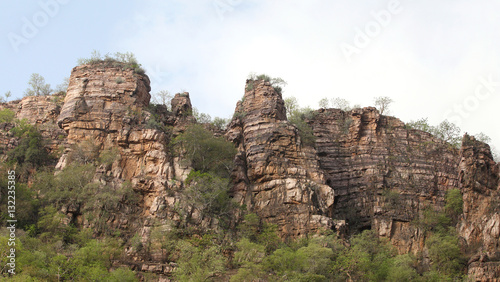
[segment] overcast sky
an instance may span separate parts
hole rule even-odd
[[[0,95],[10,90],[15,98],[22,98],[31,73],[39,73],[54,87],[68,77],[79,58],[89,57],[93,49],[102,53],[133,52],[146,70],[152,82],[152,94],[164,89],[176,94],[182,90],[190,92],[193,105],[212,116],[230,117],[238,100],[243,96],[245,80],[250,72],[264,73],[285,79],[288,83],[284,90],[284,96],[295,96],[301,105],[317,108],[320,98],[340,97],[362,106],[371,106],[375,97],[388,96],[394,100],[390,113],[404,121],[428,117],[431,124],[437,124],[447,118],[471,134],[483,132],[493,139],[492,144],[500,149],[500,133],[496,115],[500,102],[500,16],[500,1],[488,0],[471,1],[467,0],[375,0],[356,1],[348,0],[286,0],[196,0],[106,1],[46,0],[34,1],[3,1],[0,5]]]

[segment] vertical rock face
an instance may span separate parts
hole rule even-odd
[[[286,120],[286,113],[281,95],[267,82],[261,81],[246,81],[253,85],[253,89],[246,91],[244,98],[238,103],[235,115],[226,136],[237,145],[239,150],[236,162],[234,196],[241,204],[246,204],[249,209],[256,213],[268,222],[277,224],[282,236],[298,236],[317,231],[320,228],[330,229],[333,222],[328,216],[333,209],[334,191],[326,185],[324,175],[319,169],[319,165],[314,149],[301,146],[301,141],[296,128]]]
[[[389,238],[401,253],[425,251],[425,233],[412,222],[422,217],[424,209],[442,210],[447,190],[459,188],[463,195],[463,213],[456,228],[468,257],[468,274],[478,281],[497,281],[500,276],[500,174],[498,164],[494,162],[488,146],[466,135],[459,150],[423,131],[409,129],[398,119],[382,115],[373,107],[346,111],[331,109],[319,109],[308,122],[315,136],[315,146],[304,145],[295,126],[288,122],[283,99],[270,83],[260,80],[249,80],[243,100],[237,103],[235,115],[224,135],[238,147],[233,176],[232,195],[236,201],[268,222],[276,224],[282,237],[298,237],[327,229],[343,229],[353,233],[366,229],[373,229],[381,236]],[[105,225],[138,233],[145,244],[155,221],[166,228],[166,221],[179,223],[183,216],[189,216],[193,225],[211,229],[213,221],[195,214],[181,215],[177,209],[184,208],[181,194],[190,167],[179,160],[179,155],[170,151],[169,141],[195,121],[188,92],[177,94],[172,100],[172,112],[165,107],[157,107],[153,115],[148,111],[150,86],[148,77],[125,67],[107,65],[103,63],[73,68],[66,97],[62,102],[62,96],[30,97],[0,105],[0,110],[7,108],[15,112],[15,117],[37,125],[52,152],[65,148],[57,167],[61,169],[68,165],[68,155],[86,140],[100,151],[115,149],[117,158],[111,165],[102,165],[97,168],[94,182],[117,188],[127,180],[131,183],[138,201],[105,219]],[[164,254],[152,254],[152,263],[148,265],[140,255],[129,252],[135,262],[143,261],[142,269],[168,272]],[[18,141],[10,131],[14,123],[1,123],[0,128],[0,149],[5,152],[15,147]],[[82,226],[92,228],[85,219],[77,218]],[[78,209],[67,209],[68,213],[78,213]]]
[[[500,276],[500,201],[499,194],[500,184],[499,179],[500,177],[498,164],[493,161],[489,146],[481,142],[477,141],[473,137],[465,135],[462,142],[460,169],[460,184],[463,195],[464,204],[463,207],[463,215],[458,225],[458,233],[466,240],[466,248],[468,252],[472,257],[469,261],[468,273],[471,277],[475,277],[479,281],[498,281]]]
[[[347,112],[336,109],[320,110],[311,122],[316,138],[316,148],[321,166],[327,177],[327,184],[335,190],[335,208],[331,217],[346,220],[352,231],[367,229],[375,229],[379,235],[390,238],[401,253],[421,251],[424,239],[422,232],[412,225],[411,221],[417,219],[426,207],[431,206],[438,209],[443,206],[445,191],[458,186],[458,150],[427,133],[417,130],[407,130],[402,122],[395,118],[380,115],[375,108],[368,107]]]
[[[58,120],[59,126],[68,132],[68,138],[75,141],[91,138],[102,138],[109,134],[116,134],[125,129],[122,127],[138,119],[142,109],[148,106],[150,98],[150,92],[149,80],[147,76],[134,73],[134,69],[107,66],[103,63],[92,65],[84,65],[76,67],[72,71],[66,96]]]
[[[66,144],[66,138],[67,134],[57,126],[57,119],[60,112],[63,99],[61,93],[49,96],[29,96],[22,99],[0,105],[0,110],[8,109],[15,113],[15,118],[19,120],[24,120],[28,123],[37,126],[45,141],[50,152],[55,154],[59,148],[60,145]],[[17,146],[17,140],[9,130],[14,127],[14,123],[5,123],[1,125],[0,138],[0,150],[5,151],[9,150]]]
[[[167,190],[179,185],[186,173],[185,168],[172,157],[167,148],[171,137],[164,132],[148,125],[148,121],[153,118],[149,112],[145,111],[150,99],[150,88],[148,76],[135,73],[133,69],[117,66],[109,66],[102,63],[75,67],[72,72],[66,97],[58,119],[58,125],[68,133],[68,143],[77,145],[86,140],[92,143],[100,151],[116,148],[119,158],[103,172],[104,176],[110,177],[116,182],[130,181],[135,191],[140,193],[142,201],[140,209],[143,216],[156,217],[158,213],[162,214],[159,209],[168,201],[175,203],[176,199],[168,199]],[[172,102],[175,113],[164,110],[158,122],[166,126],[174,126],[185,127],[187,123],[194,121],[191,115],[191,105],[188,93],[176,95]],[[68,156],[73,149],[69,147],[59,161],[58,168],[64,168],[68,161]],[[178,181],[168,181],[177,177]]]

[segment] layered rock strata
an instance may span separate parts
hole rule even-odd
[[[254,86],[250,90],[248,86],[244,96],[237,106],[236,112],[226,135],[238,148],[233,190],[234,198],[242,204],[246,205],[251,211],[256,213],[267,222],[277,224],[279,231],[283,237],[295,237],[313,233],[321,229],[331,229],[333,222],[329,216],[332,212],[334,200],[334,190],[325,184],[325,176],[319,168],[319,164],[314,148],[302,146],[297,129],[286,120],[286,112],[281,95],[268,82],[260,81],[247,81]]]
[[[459,235],[465,240],[465,249],[470,258],[468,262],[468,272],[469,276],[474,278],[478,281],[500,281],[500,180],[499,164],[494,162],[492,156],[489,146],[476,140],[472,136],[465,135],[462,142],[459,178],[464,201],[463,210],[463,214],[457,228]]]
[[[401,253],[422,251],[423,243],[423,233],[410,222],[419,218],[428,206],[438,210],[444,206],[444,194],[450,189],[458,187],[458,150],[426,132],[406,129],[403,122],[395,118],[381,115],[375,108],[367,107],[346,112],[338,109],[319,110],[310,124],[316,137],[316,148],[321,169],[325,172],[328,184],[335,192],[335,207],[331,218],[346,220],[351,232],[358,230],[375,229],[380,236],[389,237]]]
[[[238,148],[233,175],[232,192],[235,201],[268,222],[276,224],[282,238],[295,238],[330,229],[353,234],[365,229],[373,229],[380,236],[389,238],[400,253],[425,253],[426,234],[414,222],[422,218],[426,209],[443,210],[446,191],[459,188],[463,195],[463,213],[457,226],[463,249],[469,257],[468,274],[477,281],[497,281],[500,274],[500,201],[500,173],[488,146],[466,135],[459,150],[426,132],[409,129],[398,119],[382,115],[374,108],[369,107],[347,111],[336,109],[319,109],[307,121],[316,139],[313,145],[303,144],[297,127],[288,121],[283,99],[270,83],[260,80],[249,80],[242,100],[237,104],[235,114],[226,132],[220,132]],[[181,195],[185,180],[191,168],[180,160],[180,155],[171,151],[170,141],[195,121],[188,93],[177,94],[172,100],[172,111],[158,105],[153,111],[149,104],[149,78],[125,67],[103,63],[76,67],[72,72],[66,97],[58,96],[30,97],[0,105],[0,109],[11,109],[17,119],[24,119],[38,127],[53,154],[63,152],[56,167],[61,170],[70,163],[70,155],[86,141],[99,153],[115,149],[116,159],[112,164],[98,166],[94,181],[116,189],[128,181],[132,186],[138,202],[132,206],[122,206],[120,211],[104,219],[107,226],[138,234],[145,245],[150,238],[151,230],[156,226],[165,229],[182,221],[188,215],[193,226],[209,229],[216,226],[216,221],[196,214],[180,215],[179,208],[194,211],[183,204]],[[173,270],[173,264],[166,262],[166,253],[157,252],[146,258],[129,248],[128,253],[138,270],[167,273]],[[18,141],[10,131],[14,123],[2,123],[0,127],[0,147],[5,152],[15,147]],[[81,215],[78,207],[68,206],[63,210],[80,226],[92,228],[91,224]]]

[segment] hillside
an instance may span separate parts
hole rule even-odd
[[[16,254],[16,276],[23,281],[29,277],[52,281],[98,277],[119,281],[139,279],[154,281],[204,279],[243,281],[299,280],[318,281],[421,279],[425,281],[466,276],[476,281],[498,281],[500,276],[500,233],[499,170],[488,145],[466,134],[459,149],[426,132],[409,128],[399,119],[381,114],[373,106],[353,110],[321,109],[300,116],[300,124],[290,122],[280,90],[266,79],[248,79],[243,98],[237,103],[234,115],[226,129],[196,122],[188,92],[176,94],[169,106],[150,104],[150,84],[148,76],[126,65],[101,63],[77,66],[72,70],[67,92],[46,96],[34,96],[1,104],[0,149],[2,161],[1,194],[2,225],[8,225],[7,195],[10,170],[16,174]],[[7,263],[9,233],[2,234],[2,266]],[[47,257],[48,264],[35,263],[42,256]],[[278,262],[290,259],[290,266],[279,266]],[[1,272],[6,278],[9,267],[4,267]],[[96,252],[103,257],[91,257]]]

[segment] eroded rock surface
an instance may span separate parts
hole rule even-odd
[[[301,141],[296,128],[286,120],[286,113],[282,97],[268,82],[260,81],[247,81],[254,85],[252,90],[247,90],[243,99],[238,103],[235,115],[226,136],[237,145],[239,152],[237,156],[235,175],[235,185],[233,191],[235,199],[249,208],[267,221],[278,225],[279,230],[283,237],[304,235],[322,229],[330,229],[334,223],[329,216],[334,207],[334,190],[325,184],[325,176],[319,168],[319,164],[314,148],[301,146]]]
[[[288,121],[283,99],[269,82],[252,80],[242,100],[237,104],[235,114],[226,132],[220,132],[238,148],[233,174],[232,195],[236,201],[268,222],[276,224],[282,238],[294,238],[332,229],[345,236],[367,229],[375,229],[379,236],[388,237],[400,253],[425,253],[426,233],[415,224],[426,209],[443,210],[446,191],[459,188],[463,195],[463,213],[456,228],[469,258],[468,275],[478,281],[497,281],[500,274],[500,195],[499,166],[493,160],[488,146],[466,135],[460,150],[425,132],[406,128],[404,123],[395,118],[382,115],[373,107],[344,111],[337,109],[320,109],[307,121],[316,139],[313,145],[304,145],[296,127]],[[142,243],[147,244],[155,225],[165,229],[181,222],[189,215],[191,225],[206,229],[215,228],[217,221],[195,214],[179,213],[179,209],[191,210],[183,204],[181,195],[185,180],[191,169],[169,145],[173,138],[195,122],[188,92],[177,94],[172,100],[172,111],[161,105],[151,110],[149,78],[124,67],[103,64],[77,66],[72,72],[66,96],[25,97],[21,100],[0,104],[0,110],[8,108],[15,112],[15,117],[36,125],[42,133],[52,153],[62,153],[56,168],[61,170],[70,163],[69,157],[77,147],[86,142],[90,143],[99,153],[114,150],[116,157],[113,163],[97,167],[94,182],[117,189],[126,182],[130,182],[137,200],[133,206],[121,206],[120,210],[104,219],[105,225],[138,235]],[[176,265],[165,261],[166,253],[153,251],[148,258],[128,247],[127,252],[137,270],[168,274]],[[10,131],[14,124],[4,122],[0,127],[0,147],[5,152],[17,146],[18,141]],[[79,207],[67,206],[64,211],[82,227],[94,228],[79,212]]]
[[[476,140],[472,136],[465,135],[462,142],[460,168],[460,184],[464,201],[462,218],[458,225],[458,233],[465,239],[467,252],[471,257],[468,263],[468,274],[478,281],[500,281],[500,248],[499,244],[500,236],[500,184],[499,179],[500,177],[498,163],[494,163],[489,146]]]
[[[368,107],[347,112],[337,109],[320,110],[310,123],[313,127],[320,166],[325,172],[328,185],[335,190],[335,206],[332,217],[338,219],[345,219],[351,231],[370,229],[377,230],[379,236],[389,237],[401,253],[421,251],[423,246],[423,232],[410,223],[419,218],[425,208],[431,206],[440,210],[444,204],[444,196],[447,190],[458,187],[458,150],[425,132],[406,129],[404,123],[395,118],[381,115],[375,108]]]

